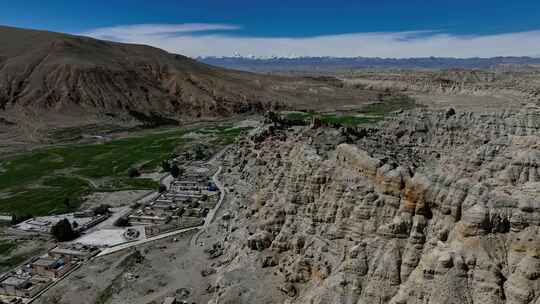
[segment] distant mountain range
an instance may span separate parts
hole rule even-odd
[[[271,58],[241,57],[238,56],[234,57],[210,57],[196,58],[200,61],[211,65],[241,70],[263,72],[288,71],[306,71],[310,72],[317,71],[329,71],[372,68],[391,68],[414,69],[448,69],[452,68],[475,69],[487,69],[502,65],[535,65],[540,64],[540,58],[530,57],[504,57],[482,58],[447,58],[441,57],[407,58],[402,59],[390,58],[375,58],[361,57],[349,58],[327,57],[308,57],[286,58],[277,57]]]

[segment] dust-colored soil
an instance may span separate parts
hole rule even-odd
[[[98,206],[102,204],[106,204],[112,207],[118,207],[128,205],[137,199],[143,196],[149,192],[148,190],[130,190],[126,191],[106,192],[99,192],[93,193],[85,198],[85,200],[80,209],[90,209]]]
[[[161,303],[166,296],[176,296],[178,300],[186,300],[190,303],[206,303],[212,294],[204,288],[209,285],[208,277],[202,277],[201,272],[209,266],[212,261],[208,259],[202,246],[190,247],[191,233],[181,236],[173,237],[138,247],[141,257],[132,249],[96,259],[84,265],[70,276],[53,288],[37,302],[43,304],[60,303],[69,304],[73,303],[84,304],[104,303],[117,304],[129,303],[134,304]]]

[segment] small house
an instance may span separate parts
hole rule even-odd
[[[51,278],[57,278],[62,276],[69,271],[71,265],[69,260],[63,257],[59,258],[47,257],[41,257],[31,263],[32,273],[36,275],[40,275]]]
[[[30,280],[29,278],[25,278],[14,276],[8,276],[3,278],[0,282],[0,293],[11,296],[25,296],[25,290],[31,286]]]

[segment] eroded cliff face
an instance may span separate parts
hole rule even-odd
[[[270,126],[242,142],[226,156],[222,178],[231,190],[228,195],[234,199],[225,205],[225,215],[218,224],[226,232],[223,257],[215,264],[217,271],[215,283],[209,287],[214,294],[214,303],[370,303],[540,303],[540,110],[528,107],[522,111],[490,114],[418,111],[403,113],[382,123],[379,127],[359,130],[301,128],[285,130]]]
[[[515,67],[503,65],[490,70],[476,70],[454,69],[431,71],[403,71],[379,72],[375,73],[369,72],[360,73],[346,82],[379,89],[389,88],[413,92],[449,95],[482,96],[511,96],[521,101],[536,102],[540,101],[540,92],[538,88],[538,71],[532,67]]]

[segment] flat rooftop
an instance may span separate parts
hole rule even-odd
[[[50,216],[37,217],[32,219],[27,220],[12,227],[23,231],[34,232],[49,233],[51,226],[62,220],[66,219],[72,223],[76,222],[80,226],[86,225],[94,219],[93,217],[85,217],[83,218],[79,217],[75,217],[74,213],[67,214]]]
[[[0,280],[0,284],[11,286],[19,286],[29,281],[29,278],[23,278],[15,276],[8,276],[8,277],[1,281]]]
[[[44,258],[42,257],[36,260],[37,261],[32,262],[32,265],[39,266],[49,267],[54,266],[57,262],[57,260],[52,258]]]

